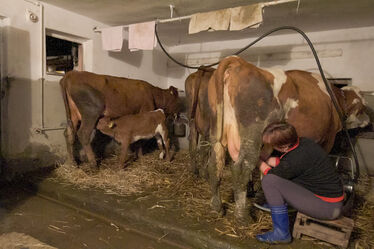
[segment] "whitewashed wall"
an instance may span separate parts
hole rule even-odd
[[[374,72],[372,68],[374,64],[374,27],[364,27],[360,28],[339,30],[332,30],[320,32],[311,32],[307,34],[319,54],[321,63],[327,77],[342,78],[352,78],[353,85],[360,87],[364,91],[374,91]],[[244,52],[240,56],[258,66],[265,67],[269,67],[278,66],[285,70],[296,69],[314,71],[318,70],[316,63],[306,43],[299,34],[278,35],[273,35],[266,38],[256,44]],[[191,44],[180,46],[170,47],[168,51],[181,61],[193,65],[198,65],[216,62],[221,57],[227,56],[245,46],[255,39],[242,39],[238,40],[221,41]],[[196,70],[187,70],[178,66],[171,61],[168,61],[168,71],[169,81],[175,83],[180,87],[184,87],[184,80],[188,74]],[[189,51],[188,55],[184,55],[185,51]],[[260,35],[262,31],[258,31]]]
[[[0,0],[0,15],[2,36],[3,40],[1,53],[2,69],[3,97],[1,101],[2,114],[1,121],[2,125],[1,130],[2,139],[1,148],[3,156],[10,162],[16,161],[20,162],[25,161],[37,165],[49,164],[55,159],[64,157],[66,153],[65,140],[63,136],[63,130],[48,130],[41,133],[37,132],[43,126],[42,119],[42,105],[44,109],[44,128],[60,128],[66,124],[65,112],[58,82],[62,77],[45,75],[44,91],[45,95],[42,104],[42,97],[41,93],[43,72],[42,71],[42,29],[40,25],[42,20],[41,7],[24,0]],[[44,23],[46,31],[55,33],[83,43],[84,52],[84,70],[105,74],[141,79],[161,87],[166,87],[167,83],[166,57],[158,49],[151,51],[128,52],[126,40],[122,52],[117,53],[102,51],[100,33],[93,33],[93,27],[105,27],[105,25],[93,20],[44,3]],[[35,23],[30,22],[26,17],[27,10],[34,12],[40,20]]]

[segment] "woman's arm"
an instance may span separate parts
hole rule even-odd
[[[272,167],[270,166],[265,162],[261,160],[260,161],[260,170],[265,176],[267,173]]]

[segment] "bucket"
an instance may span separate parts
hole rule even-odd
[[[173,126],[173,132],[176,137],[185,137],[186,133],[186,120],[182,119],[183,118],[179,118],[175,120]]]

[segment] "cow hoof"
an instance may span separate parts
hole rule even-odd
[[[199,176],[199,171],[197,167],[196,167],[194,163],[191,163],[189,167],[189,171],[193,174],[197,176]]]
[[[198,171],[199,175],[200,178],[204,179],[208,179],[208,172],[206,168],[202,169],[201,167]]]
[[[86,174],[91,175],[97,173],[99,169],[96,165],[91,164],[87,163],[80,165],[80,169],[82,169]]]
[[[163,151],[159,154],[159,158],[162,159],[164,158],[165,153]]]
[[[78,167],[78,165],[76,161],[71,159],[67,159],[64,163],[66,165]]]
[[[235,211],[235,221],[240,225],[245,225],[249,223],[250,222],[250,218],[247,212],[242,212],[244,211],[238,212]]]
[[[222,211],[222,202],[217,198],[213,197],[211,200],[211,205],[212,209],[218,213],[221,213]]]

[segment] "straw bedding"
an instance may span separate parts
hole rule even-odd
[[[65,164],[58,167],[55,171],[53,179],[61,179],[82,188],[100,188],[108,194],[115,194],[125,196],[151,193],[163,200],[162,206],[166,208],[173,203],[182,209],[181,216],[186,216],[196,220],[196,222],[203,220],[210,223],[218,234],[241,239],[252,238],[257,234],[272,227],[271,218],[269,214],[253,208],[249,199],[252,221],[245,226],[237,224],[233,218],[234,202],[231,186],[230,171],[226,167],[221,184],[221,194],[226,211],[226,215],[222,217],[211,211],[210,204],[211,196],[208,183],[203,179],[193,176],[188,169],[190,159],[188,153],[184,151],[176,153],[172,162],[158,159],[158,152],[149,153],[137,160],[132,162],[124,169],[118,162],[118,158],[113,156],[102,161],[100,165],[100,170],[92,172],[83,165],[78,168],[74,166]],[[374,248],[374,202],[364,199],[363,194],[368,192],[370,185],[370,178],[364,177],[357,186],[357,201],[353,215],[355,222],[355,228],[351,240],[355,248]],[[322,243],[316,240],[315,243]]]

